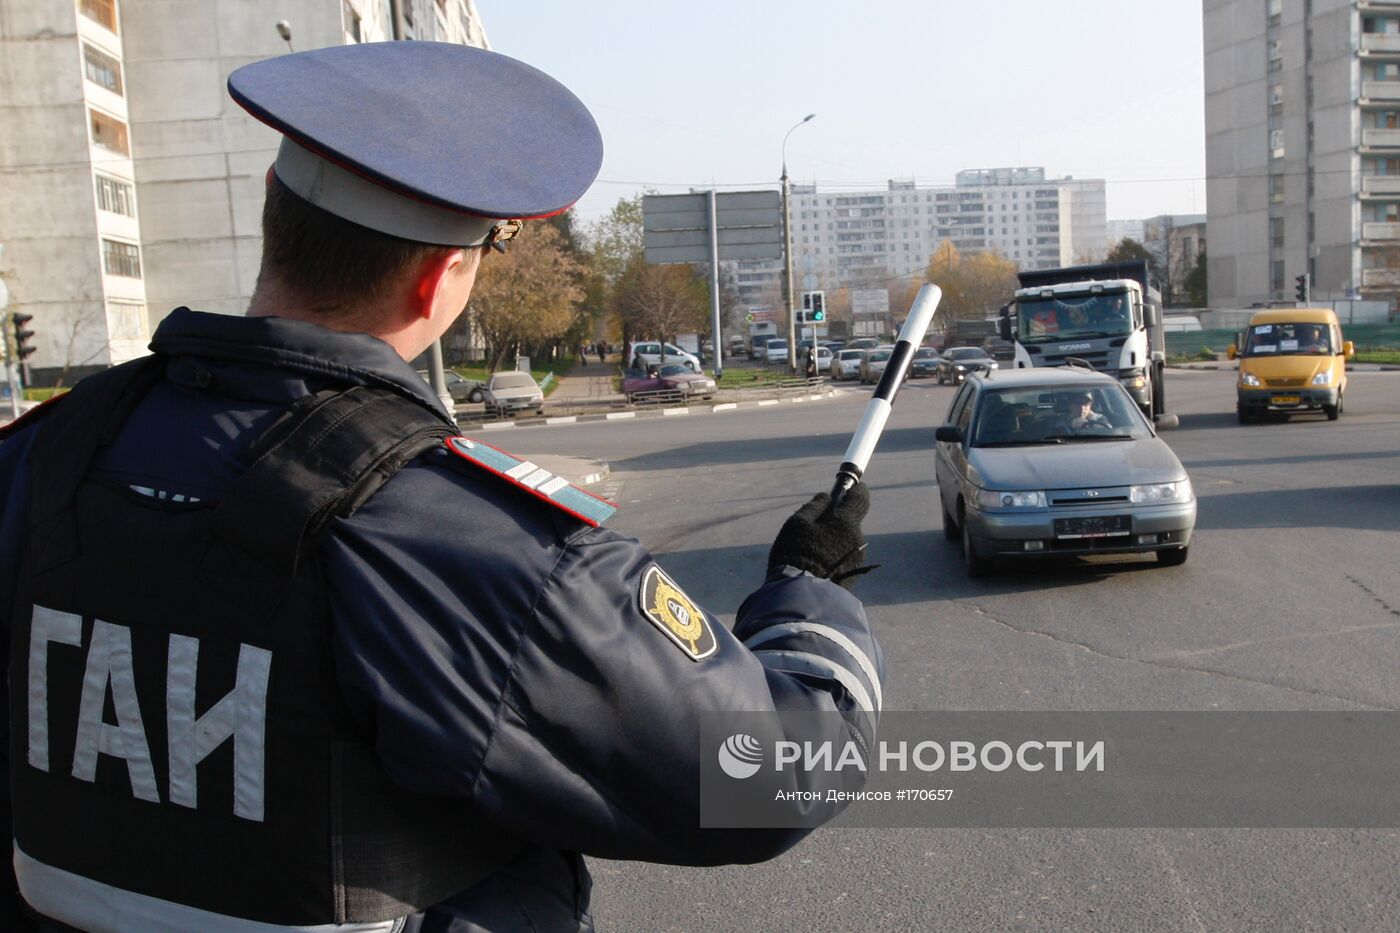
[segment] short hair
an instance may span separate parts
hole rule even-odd
[[[262,216],[263,249],[259,285],[267,274],[275,275],[281,284],[311,301],[310,309],[326,311],[357,306],[381,297],[388,288],[437,252],[458,247],[415,242],[375,231],[338,217],[314,205],[293,192],[274,175],[269,180]]]

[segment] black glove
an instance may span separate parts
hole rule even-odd
[[[835,510],[827,512],[830,496],[824,492],[815,496],[786,521],[774,542],[768,560],[768,573],[785,564],[840,584],[848,589],[852,588],[856,577],[878,567],[861,565],[867,549],[860,523],[869,510],[869,491],[865,483],[856,483]]]

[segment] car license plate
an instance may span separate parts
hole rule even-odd
[[[1081,539],[1126,536],[1131,533],[1131,517],[1124,515],[1116,516],[1098,516],[1056,519],[1054,523],[1055,536],[1060,539]]]
[[[1300,396],[1288,395],[1290,396],[1275,396],[1271,397],[1270,404],[1277,406],[1288,406],[1300,404]]]

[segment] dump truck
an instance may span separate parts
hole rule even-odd
[[[1160,294],[1150,281],[1148,264],[1144,259],[1019,272],[1013,300],[1000,311],[1001,338],[1014,342],[1014,367],[1084,365],[1118,378],[1147,416],[1155,418],[1165,412],[1163,373],[1166,358]]]

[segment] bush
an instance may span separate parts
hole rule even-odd
[[[1197,359],[1205,361],[1214,361],[1217,357],[1217,353],[1207,346],[1203,346],[1198,352],[1196,356]]]

